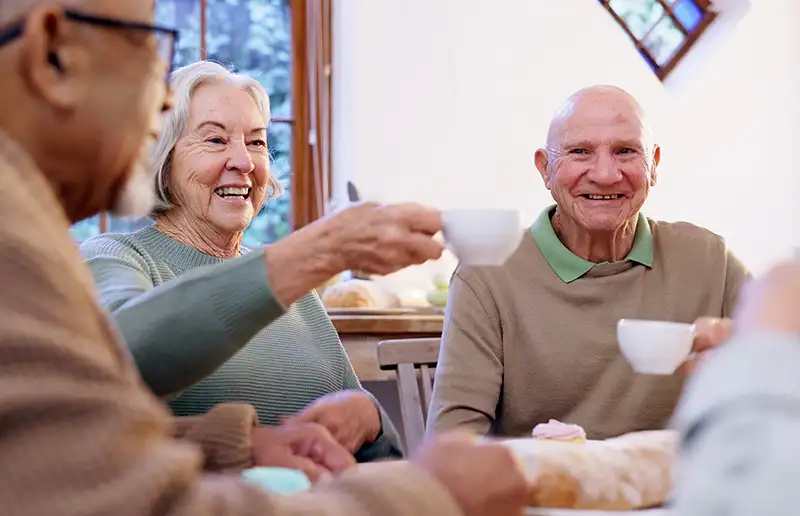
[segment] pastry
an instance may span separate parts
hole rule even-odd
[[[322,294],[322,300],[325,308],[357,308],[382,309],[395,308],[400,304],[397,297],[372,281],[366,280],[350,280],[328,286]]]
[[[670,431],[647,431],[628,434],[604,441],[588,441],[580,446],[570,442],[547,439],[520,439],[509,441],[509,445],[521,459],[531,482],[529,505],[537,507],[562,508],[585,510],[634,510],[664,505],[671,493],[679,443],[677,433]]]
[[[532,432],[533,437],[537,439],[556,440],[561,441],[582,443],[586,442],[586,434],[583,428],[578,425],[563,423],[554,419],[550,419],[547,423],[538,424],[534,428]]]

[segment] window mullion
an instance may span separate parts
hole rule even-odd
[[[200,0],[200,40],[199,59],[202,60],[206,59],[207,55],[206,30],[207,24],[206,14],[207,10],[207,5],[206,0]]]

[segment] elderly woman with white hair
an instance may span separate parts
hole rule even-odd
[[[97,283],[101,303],[112,314],[147,384],[160,396],[168,397],[174,414],[184,416],[202,414],[221,402],[246,402],[256,407],[261,425],[313,422],[323,425],[361,461],[403,455],[395,428],[374,398],[362,389],[331,322],[313,288],[343,270],[354,269],[385,273],[440,256],[442,247],[431,238],[442,224],[438,212],[413,204],[389,206],[366,204],[353,206],[310,225],[261,250],[242,248],[242,234],[269,196],[279,196],[283,189],[270,173],[266,134],[269,112],[268,95],[256,80],[230,72],[217,63],[201,61],[175,71],[171,79],[176,107],[168,116],[155,150],[157,208],[152,215],[155,225],[129,234],[107,233],[83,242],[81,249]]]

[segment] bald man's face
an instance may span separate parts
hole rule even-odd
[[[552,127],[547,149],[537,151],[536,164],[561,213],[588,231],[614,231],[636,217],[656,179],[656,168],[661,152],[650,143],[638,107],[628,99],[616,94],[593,94],[577,100],[562,114],[563,118]]]

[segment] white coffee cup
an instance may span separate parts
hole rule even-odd
[[[448,249],[453,252],[462,264],[480,266],[501,266],[517,248],[523,235],[518,211],[509,209],[450,209],[441,211],[443,223],[443,235]]]
[[[656,375],[671,375],[686,361],[692,351],[695,334],[695,325],[683,323],[651,320],[620,319],[617,325],[617,334],[619,346],[622,354],[636,373]]]

